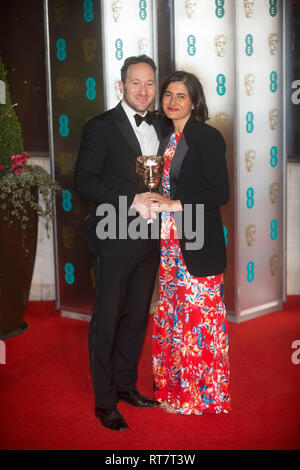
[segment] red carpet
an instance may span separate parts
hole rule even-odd
[[[283,310],[240,324],[229,323],[232,404],[233,409],[230,415],[188,417],[166,414],[160,409],[145,410],[133,408],[123,402],[119,406],[130,427],[129,431],[115,432],[104,429],[93,415],[93,404],[92,387],[89,371],[87,345],[88,323],[64,318],[55,309],[54,302],[33,302],[29,304],[26,319],[31,325],[23,335],[6,340],[6,364],[0,365],[0,448],[8,450],[45,449],[165,450],[234,449],[264,449],[293,450],[300,449],[300,366],[292,363],[292,342],[300,338],[300,297],[290,297]],[[152,395],[151,362],[151,317],[139,369],[139,388],[142,393]]]

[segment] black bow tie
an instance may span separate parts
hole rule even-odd
[[[148,111],[146,115],[144,117],[138,114],[135,114],[134,116],[136,124],[139,127],[144,120],[148,125],[152,125],[153,119],[151,113]]]

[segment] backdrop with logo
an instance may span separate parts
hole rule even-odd
[[[105,0],[100,2],[93,0],[44,0],[45,27],[47,50],[49,129],[50,151],[52,160],[53,174],[64,190],[62,197],[57,197],[54,229],[55,243],[55,263],[57,308],[66,316],[85,319],[89,319],[92,308],[94,289],[94,276],[87,244],[83,239],[83,221],[89,212],[89,201],[85,201],[76,194],[73,188],[73,175],[84,124],[89,119],[116,105],[121,98],[118,88],[121,67],[126,57],[145,53],[156,60],[155,11],[154,2],[147,0]]]
[[[176,67],[194,72],[202,82],[210,113],[210,123],[221,131],[226,141],[227,149],[227,160],[231,189],[230,202],[222,208],[225,241],[227,245],[228,265],[225,275],[225,297],[229,318],[239,321],[264,313],[279,309],[284,298],[284,283],[285,273],[284,258],[285,224],[283,214],[285,199],[285,154],[283,144],[283,133],[284,121],[282,101],[284,79],[282,51],[282,4],[276,0],[244,0],[188,1],[175,0],[175,53]]]
[[[89,254],[83,238],[83,222],[89,211],[89,202],[81,199],[73,190],[73,175],[83,127],[86,121],[104,110],[102,69],[102,53],[99,41],[99,33],[101,29],[101,14],[98,2],[72,0],[45,0],[44,4],[47,53],[49,125],[50,146],[54,175],[64,190],[62,197],[58,197],[56,203],[55,232],[55,259],[57,308],[63,313],[75,312],[79,315],[89,313],[93,295],[94,281]]]
[[[94,283],[90,257],[86,244],[83,240],[83,222],[89,211],[89,203],[79,198],[73,190],[73,173],[84,123],[90,118],[115,105],[121,98],[117,85],[120,77],[120,69],[127,56],[146,53],[157,61],[160,46],[156,20],[161,8],[168,10],[174,41],[168,44],[171,58],[175,55],[176,68],[191,71],[199,77],[204,87],[210,114],[210,124],[219,129],[225,138],[231,191],[230,201],[222,209],[228,264],[225,274],[225,298],[229,319],[239,321],[280,308],[284,297],[285,266],[284,261],[285,231],[284,207],[285,201],[285,152],[283,140],[284,121],[282,92],[284,84],[283,67],[283,24],[282,3],[277,0],[174,0],[170,2],[142,0],[44,0],[47,50],[49,122],[49,131],[54,175],[64,189],[63,197],[56,199],[55,238],[57,305],[63,314],[87,319],[91,313]]]

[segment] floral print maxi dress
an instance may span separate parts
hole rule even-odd
[[[183,259],[178,239],[173,213],[161,212],[161,260],[159,274],[159,300],[153,323],[153,356],[154,398],[170,408],[175,412],[183,414],[226,413],[230,411],[228,344],[226,312],[222,298],[223,274],[206,277],[194,277],[189,274]],[[171,161],[181,134],[172,134],[164,156],[165,160],[162,182],[164,196],[170,198],[169,172]]]

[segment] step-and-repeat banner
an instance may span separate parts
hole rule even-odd
[[[73,191],[73,174],[81,139],[83,127],[87,120],[116,105],[122,97],[119,91],[120,70],[127,56],[146,54],[156,60],[156,11],[153,0],[44,0],[45,26],[47,51],[49,124],[50,149],[54,176],[64,190],[62,197],[57,197],[55,224],[55,263],[57,308],[66,316],[89,319],[92,308],[95,281],[87,245],[83,238],[84,219],[89,213],[89,201],[85,201]]]
[[[185,69],[196,74],[203,84],[210,115],[209,123],[220,130],[226,142],[231,195],[229,203],[222,207],[223,226],[228,258],[228,267],[225,273],[225,300],[230,320],[239,321],[280,308],[283,300],[285,271],[284,258],[285,234],[284,206],[285,202],[285,154],[282,140],[284,123],[282,96],[283,82],[283,17],[281,0],[173,0],[170,11],[174,11],[174,36],[176,69]],[[89,202],[81,199],[73,190],[73,174],[84,124],[90,118],[117,104],[122,97],[119,91],[120,70],[126,57],[145,53],[156,61],[158,48],[156,26],[158,3],[153,0],[44,0],[47,50],[49,125],[50,145],[54,175],[64,189],[62,197],[56,199],[55,240],[57,306],[64,314],[86,319],[90,316],[93,300],[94,281],[89,252],[83,238],[83,222],[89,211]]]
[[[225,275],[225,300],[230,319],[238,321],[279,309],[284,297],[283,281],[284,277],[284,238],[285,230],[283,212],[285,197],[285,159],[282,139],[283,133],[282,90],[283,86],[282,35],[282,4],[276,0],[200,0],[189,1],[175,0],[175,47],[176,67],[195,73],[203,84],[210,114],[210,124],[219,129],[225,138],[227,147],[227,160],[231,189],[230,202],[222,208],[225,241],[227,245],[228,265]]]
[[[244,1],[237,2],[236,36],[238,40],[236,52],[237,99],[236,126],[237,137],[236,158],[237,164],[236,173],[237,177],[236,200],[238,237],[236,247],[236,273],[238,281],[237,313],[241,319],[265,312],[279,309],[284,298],[283,283],[285,269],[284,244],[285,225],[284,221],[285,181],[285,163],[283,143],[283,129],[284,121],[282,101],[284,80],[283,67],[282,2],[271,0]]]
[[[234,177],[235,171],[234,165],[235,161],[234,150],[234,114],[236,94],[235,73],[235,12],[233,0],[226,1],[226,11],[223,2],[216,2],[208,0],[188,1],[175,0],[174,5],[175,9],[174,13],[175,23],[174,27],[175,35],[175,54],[176,68],[186,70],[196,75],[202,84],[206,98],[210,118],[208,123],[218,129],[224,137],[226,142],[226,155],[231,191],[230,202],[221,209],[226,247],[227,251],[228,265],[224,276],[225,284],[226,305],[229,310],[234,310],[235,302],[234,294],[236,284],[234,262],[235,235],[234,230],[234,189],[235,181]]]

